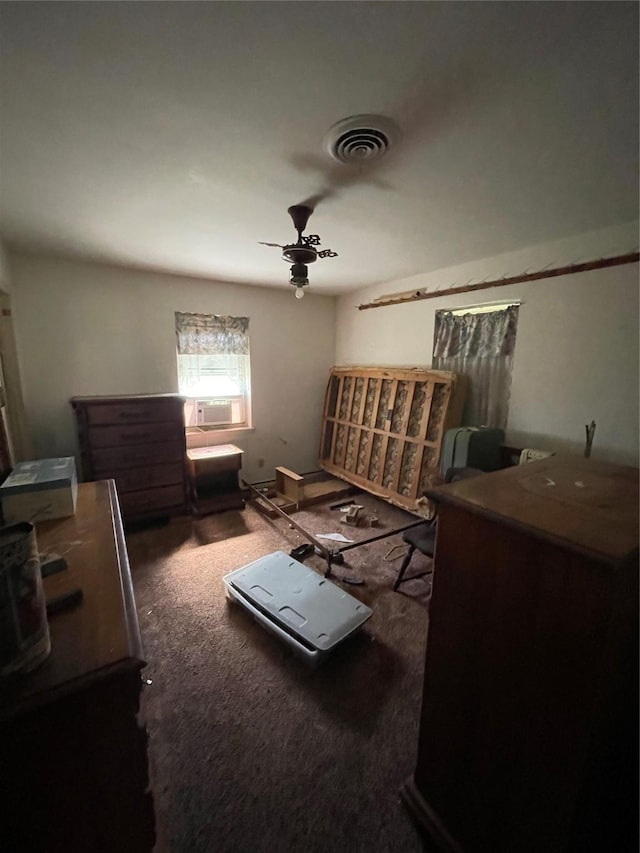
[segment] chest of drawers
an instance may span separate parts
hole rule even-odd
[[[138,521],[187,512],[188,506],[186,467],[186,446],[184,422],[184,398],[176,394],[151,395],[75,397],[70,400],[76,415],[82,466],[83,480],[115,479],[122,513],[124,521]]]
[[[112,481],[79,484],[76,514],[36,524],[37,547],[42,555],[64,554],[67,568],[44,579],[43,587],[47,601],[80,589],[83,600],[48,617],[52,653],[36,670],[6,678],[0,686],[0,795],[2,806],[0,849],[6,851],[61,853],[151,853],[155,839],[155,816],[149,776],[144,712],[140,713],[141,671],[145,664],[127,551],[116,492]]]

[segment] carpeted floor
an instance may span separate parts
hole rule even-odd
[[[306,540],[283,519],[269,520],[249,506],[243,511],[221,513],[198,520],[176,519],[165,525],[126,534],[141,628],[148,665],[144,673],[153,683],[144,690],[143,709],[149,732],[150,760],[159,839],[156,851],[180,853],[356,853],[412,853],[426,848],[399,799],[399,787],[414,769],[428,614],[429,582],[423,578],[405,583],[398,594],[390,589],[400,563],[382,560],[401,535],[348,552],[346,567],[365,578],[365,585],[344,587],[375,610],[367,625],[317,670],[310,669],[224,595],[222,575],[277,549],[287,551]],[[339,514],[322,506],[297,514],[295,519],[315,532],[338,532],[358,540],[415,519],[367,494],[357,500],[381,518],[381,530],[353,530],[339,523]],[[416,553],[410,572],[428,568],[428,560]],[[325,561],[313,555],[304,562],[322,571]]]

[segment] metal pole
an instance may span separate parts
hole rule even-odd
[[[348,544],[331,551],[276,504],[268,498],[252,484],[242,480],[243,485],[250,489],[255,495],[266,503],[269,507],[286,520],[312,543],[321,553],[327,564],[327,569],[324,577],[330,577],[332,573],[332,562],[336,555],[341,554],[346,551],[384,539],[429,522],[425,518],[367,539]],[[351,576],[346,576],[339,579],[352,584],[359,584],[363,581]]]
[[[331,551],[310,533],[293,519],[284,511],[251,484],[242,480],[243,485],[247,487],[270,507],[286,520],[310,541],[321,553],[327,564],[327,568],[324,575],[327,578],[333,575],[343,582],[354,585],[359,585],[364,583],[361,579],[355,576],[349,575],[338,576],[332,573],[332,562],[340,552],[336,551]]]
[[[271,508],[287,521],[301,533],[316,547],[321,551],[325,559],[330,562],[331,556],[330,551],[310,533],[293,519],[283,510],[276,504],[268,498],[251,484],[243,480],[243,484],[253,492]]]
[[[429,522],[425,518],[389,532],[383,533],[371,538],[346,545],[336,549],[341,553],[365,545],[369,544],[374,542],[394,535]]]

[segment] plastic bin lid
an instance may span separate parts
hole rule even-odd
[[[237,589],[264,611],[314,648],[327,651],[344,639],[366,621],[373,614],[371,609],[316,572],[281,551],[277,551],[225,576],[224,581]]]

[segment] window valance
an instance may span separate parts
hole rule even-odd
[[[176,312],[175,317],[176,327],[177,349],[179,354],[202,355],[224,354],[237,355],[247,355],[249,351],[249,318]]]

